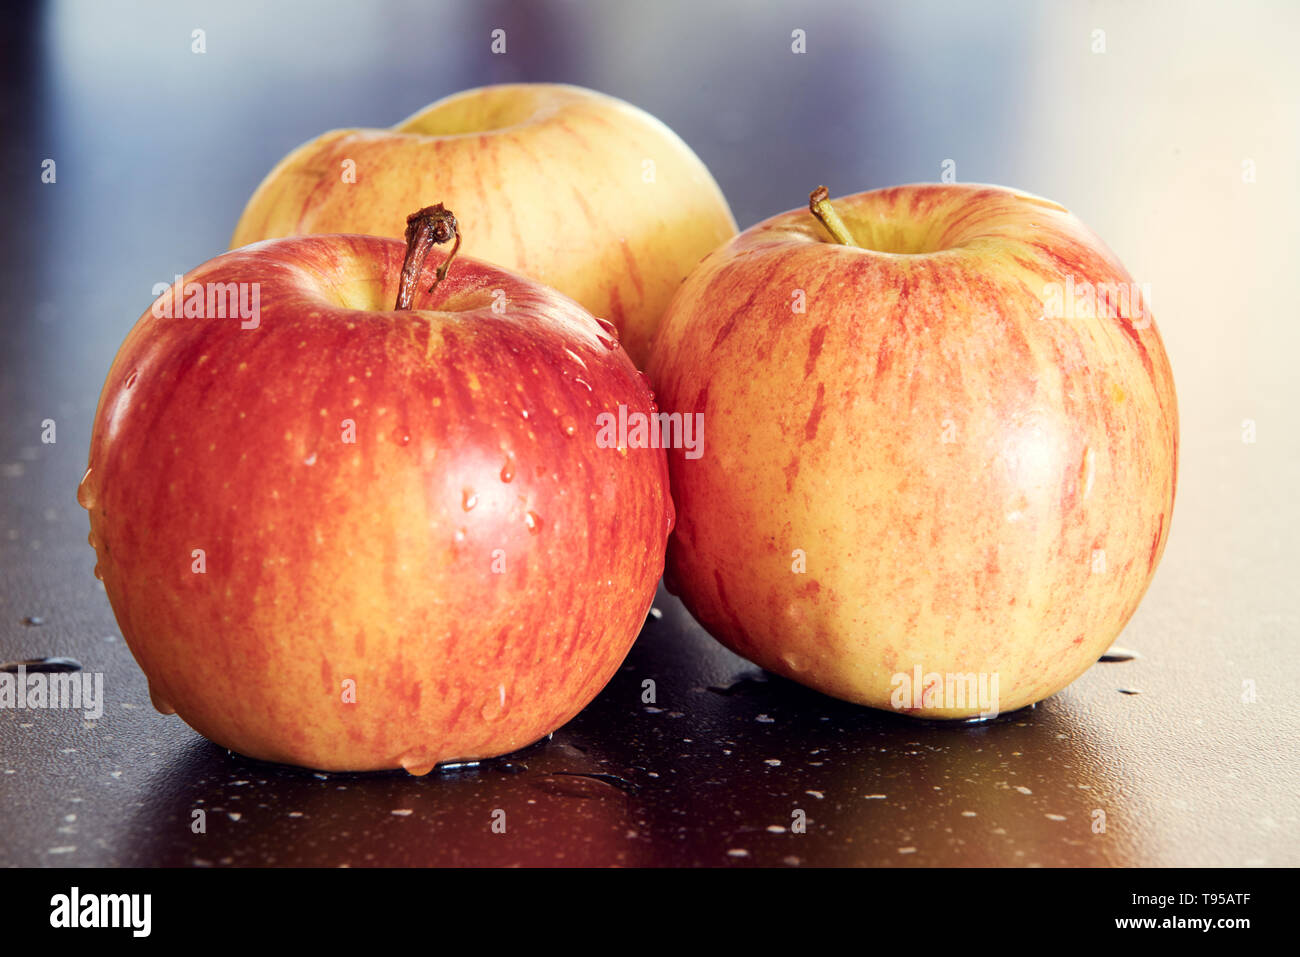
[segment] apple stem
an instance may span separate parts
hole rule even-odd
[[[461,237],[454,214],[440,203],[423,209],[408,216],[405,236],[407,248],[402,268],[395,309],[410,309],[420,276],[429,253],[435,245],[445,243],[454,238],[454,244],[447,258],[437,269],[433,285],[427,290],[431,293],[446,276],[451,263],[459,249]]]
[[[811,212],[818,220],[837,243],[855,248],[859,245],[854,239],[852,235],[829,201],[829,192],[827,187],[823,185],[816,188],[810,195],[809,207]]]

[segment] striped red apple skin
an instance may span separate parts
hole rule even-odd
[[[806,208],[781,214],[751,228],[705,259],[683,284],[665,315],[648,369],[664,411],[704,413],[704,455],[691,461],[677,448],[668,454],[679,523],[669,545],[668,581],[697,619],[722,643],[761,666],[832,695],[879,708],[897,708],[900,673],[997,675],[1001,712],[1036,702],[1060,690],[1096,661],[1129,620],[1150,582],[1169,535],[1177,478],[1178,412],[1170,364],[1141,290],[1125,316],[1043,315],[1055,288],[1133,283],[1121,262],[1079,220],[1057,204],[1000,187],[919,184],[860,194],[834,202],[863,249],[835,244]],[[983,709],[916,697],[900,710],[928,717],[968,717]]]
[[[330,131],[293,151],[277,165],[253,194],[236,228],[231,246],[292,234],[353,233],[402,237],[408,212],[439,200],[458,213],[465,238],[464,253],[526,274],[571,296],[594,314],[613,322],[629,355],[640,365],[663,310],[679,283],[701,257],[737,233],[727,202],[705,165],[675,133],[651,115],[616,98],[574,86],[555,84],[505,84],[464,91],[437,101],[391,129],[347,129]]]
[[[214,741],[248,756],[330,770],[408,769],[419,774],[440,761],[489,757],[525,746],[565,723],[596,695],[621,663],[645,619],[660,575],[672,511],[662,450],[598,448],[595,415],[623,404],[645,413],[652,400],[630,360],[580,305],[529,279],[461,256],[432,295],[425,293],[441,256],[431,257],[413,310],[392,311],[405,247],[394,240],[358,236],[321,236],[277,240],[225,254],[186,274],[186,283],[260,283],[260,323],[245,329],[238,319],[141,317],[114,360],[99,403],[81,499],[88,507],[100,574],[126,642],[147,676],[156,702]],[[204,571],[195,573],[195,549],[203,550]]]

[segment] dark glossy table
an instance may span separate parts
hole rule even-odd
[[[547,3],[304,7],[269,13],[259,4],[62,5],[11,14],[3,29],[0,280],[0,659],[70,656],[106,678],[107,709],[97,722],[73,712],[0,710],[0,865],[426,865],[430,864],[751,865],[1292,865],[1299,864],[1297,486],[1300,476],[1294,299],[1298,69],[1289,46],[1300,11],[1280,5],[1210,7],[882,4],[593,4],[556,0]],[[921,723],[845,705],[761,672],[719,647],[663,592],[627,662],[595,703],[550,739],[505,759],[427,776],[318,774],[235,757],[150,708],[145,682],[120,636],[85,542],[88,520],[75,503],[97,394],[117,345],[151,298],[150,287],[222,251],[246,196],[281,154],[325,128],[389,124],[456,88],[514,79],[568,81],[604,90],[651,110],[679,132],[714,170],[742,227],[797,204],[821,181],[838,193],[937,177],[950,159],[960,180],[1005,182],[1064,201],[1105,238],[1140,280],[1149,282],[1179,387],[1184,439],[1179,496],[1167,552],[1148,596],[1119,641],[1141,656],[1096,666],[1054,699],[979,727]],[[508,29],[508,55],[488,53],[494,27]],[[806,30],[808,53],[791,54],[791,30]],[[192,29],[206,30],[207,54],[190,53]],[[57,182],[41,183],[43,159],[57,160]],[[656,704],[641,703],[643,679],[657,682]],[[490,830],[495,810],[510,822],[505,836]],[[57,422],[57,441],[42,442],[45,419]],[[206,811],[206,834],[190,829],[197,809]]]

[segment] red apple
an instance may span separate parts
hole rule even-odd
[[[664,309],[676,288],[701,257],[737,233],[728,205],[705,165],[673,131],[651,115],[621,100],[579,87],[557,84],[503,84],[464,91],[441,99],[390,129],[347,129],[328,132],[294,150],[271,171],[250,200],[235,230],[232,246],[294,234],[345,232],[400,237],[407,212],[438,196],[464,215],[466,254],[514,269],[556,288],[615,325],[630,356],[640,365]]]
[[[613,675],[643,624],[660,575],[672,511],[662,450],[600,447],[595,438],[597,414],[624,406],[646,412],[652,400],[640,375],[607,330],[572,300],[525,277],[467,258],[457,258],[443,281],[421,268],[421,256],[454,219],[425,210],[412,223],[412,256],[403,278],[404,244],[390,239],[338,234],[268,241],[219,256],[189,273],[141,317],[116,356],[100,399],[80,501],[89,509],[98,573],[159,710],[173,711],[210,740],[252,757],[330,770],[404,769],[422,774],[441,761],[489,757],[520,748],[556,729],[586,705]],[[392,308],[400,286],[417,308]]]
[[[843,699],[928,717],[964,717],[1018,708],[1055,693],[1095,662],[1129,620],[1149,583],[1168,536],[1176,483],[1178,419],[1173,378],[1143,290],[1099,239],[1060,205],[1012,190],[974,185],[914,185],[860,194],[836,202],[814,193],[817,218],[802,208],[765,220],[705,259],[686,280],[667,311],[648,369],[665,412],[704,414],[703,456],[672,449],[668,458],[679,522],[669,545],[669,581],[696,618],[728,647],[766,668]],[[975,700],[975,678],[995,693],[996,701]]]

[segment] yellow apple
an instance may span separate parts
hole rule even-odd
[[[236,227],[231,247],[293,234],[356,233],[401,238],[409,211],[440,201],[458,211],[466,238],[463,254],[522,272],[571,296],[595,315],[613,322],[628,353],[640,366],[661,315],[678,284],[702,257],[737,233],[728,205],[705,165],[677,135],[655,117],[618,99],[574,86],[550,84],[509,84],[472,89],[440,100],[390,129],[347,129],[328,132],[293,151],[272,170],[253,195]]]
[[[699,621],[727,646],[761,666],[840,698],[926,717],[955,718],[1012,710],[1054,694],[1094,663],[1128,621],[1150,582],[1169,533],[1177,473],[1178,417],[1173,378],[1145,293],[1110,250],[1074,216],[1055,203],[997,186],[919,185],[862,193],[836,202],[842,221],[826,200],[761,222],[706,259],[683,284],[665,316],[648,369],[664,414],[702,415],[703,451],[669,450],[670,479],[678,516],[668,555],[669,584]]]

